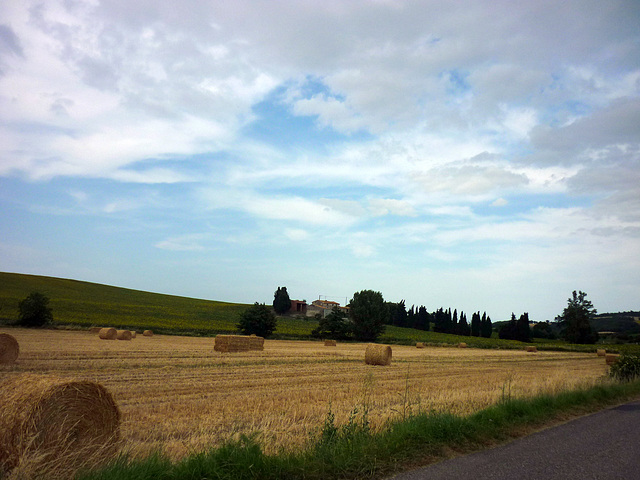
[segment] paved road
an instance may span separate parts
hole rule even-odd
[[[571,421],[565,424],[544,430],[502,446],[449,460],[393,477],[393,480],[456,480],[460,479],[491,480],[640,480],[640,401],[626,404]]]

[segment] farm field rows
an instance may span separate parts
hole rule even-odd
[[[123,449],[135,456],[144,456],[159,448],[175,459],[220,443],[235,435],[259,432],[258,438],[268,451],[301,446],[321,427],[330,409],[334,413],[338,424],[345,422],[353,408],[366,406],[373,429],[383,426],[385,421],[419,410],[444,410],[458,414],[470,413],[494,403],[504,395],[519,397],[544,392],[554,392],[600,381],[608,370],[603,359],[591,353],[549,352],[528,353],[521,350],[464,349],[437,347],[421,349],[408,346],[393,346],[393,361],[390,367],[371,366],[364,363],[365,344],[340,344],[336,347],[325,347],[322,342],[266,340],[264,351],[237,353],[214,352],[212,338],[170,336],[138,337],[130,341],[105,341],[86,331],[33,330],[12,328],[2,330],[16,337],[20,345],[20,356],[16,365],[0,367],[0,379],[26,372],[95,380],[112,392],[123,414]]]

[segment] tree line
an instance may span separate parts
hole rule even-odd
[[[434,332],[454,334],[464,336],[472,336],[489,338],[493,330],[491,319],[485,312],[481,315],[479,311],[472,314],[470,323],[466,315],[462,310],[459,315],[456,308],[452,313],[451,309],[440,308],[430,314],[423,305],[416,308],[414,304],[410,309],[406,310],[405,301],[401,299],[399,303],[387,302],[388,314],[388,324],[396,326],[428,331],[433,327]]]

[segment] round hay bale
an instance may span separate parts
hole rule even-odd
[[[99,332],[99,337],[100,339],[109,340],[115,340],[117,337],[117,330],[114,328],[102,328]]]
[[[416,348],[423,349],[421,348],[425,348],[425,344],[422,342],[417,342],[416,344]]]
[[[102,328],[103,327],[91,327],[89,331],[94,334],[99,333]]]
[[[467,348],[467,343],[463,342],[461,342],[458,344],[458,348]]]
[[[3,333],[0,333],[0,364],[11,364],[15,363],[19,355],[19,345],[16,339],[11,335]]]
[[[537,347],[535,346],[526,346],[526,352],[537,352]]]
[[[131,331],[132,338],[136,338],[137,333],[135,332],[137,331]]]
[[[145,336],[150,337],[154,335],[152,331],[150,330],[144,330],[143,332],[143,336]]]
[[[117,339],[120,340],[130,340],[132,339],[132,335],[130,331],[126,330],[117,330]]]
[[[324,342],[324,346],[337,346],[337,344],[336,340],[325,340]]]
[[[605,356],[606,364],[608,365],[612,365],[618,362],[619,358],[619,355],[615,354],[606,354]]]
[[[73,471],[81,467],[95,466],[113,457],[117,452],[120,435],[120,411],[112,396],[103,386],[91,381],[81,381],[41,375],[23,374],[0,383],[0,472],[8,472],[18,466],[29,465],[37,470],[56,468]],[[58,478],[58,475],[50,474],[46,478]]]
[[[605,356],[606,354],[606,350],[604,349],[597,349],[596,354],[597,352],[597,356]]]
[[[379,365],[386,366],[390,365],[392,356],[392,351],[391,347],[387,345],[373,344],[368,344],[365,353],[365,363],[369,365]]]

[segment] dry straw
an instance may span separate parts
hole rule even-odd
[[[0,364],[11,364],[15,363],[19,355],[19,345],[16,339],[11,335],[3,333],[0,333]]]
[[[526,346],[526,352],[537,352],[537,347],[535,346]]]
[[[337,346],[337,344],[336,340],[325,340],[324,342],[324,346]]]
[[[392,356],[392,350],[390,346],[386,345],[372,344],[368,344],[365,353],[365,363],[369,365],[380,365],[385,366],[390,365]]]
[[[619,358],[619,355],[615,354],[606,354],[605,356],[606,364],[608,365],[612,365],[618,362]]]
[[[461,342],[458,344],[458,348],[466,348],[468,347],[467,343],[463,342]]]
[[[102,328],[99,332],[99,337],[100,339],[111,340],[115,340],[117,337],[117,330],[114,328]]]
[[[132,339],[132,335],[130,331],[126,330],[117,330],[117,339],[120,340],[130,340]]]
[[[153,332],[154,331],[148,330],[144,330],[143,332],[143,336],[145,336],[150,337],[154,335]]]
[[[604,349],[597,349],[597,356],[605,356],[606,354],[606,350]]]
[[[63,470],[71,473],[81,467],[95,466],[113,457],[117,452],[119,439],[120,411],[112,396],[103,386],[91,381],[79,381],[43,375],[23,374],[0,383],[0,477],[15,469],[13,476],[19,476],[26,471],[50,471],[43,478],[59,478],[60,474],[53,474],[50,470]]]
[[[260,351],[264,350],[264,338],[253,335],[249,336],[233,335],[217,335],[215,338],[214,350],[221,352],[235,352],[256,351]]]
[[[421,348],[425,348],[425,344],[422,342],[417,342],[416,344],[416,348],[423,349]]]

